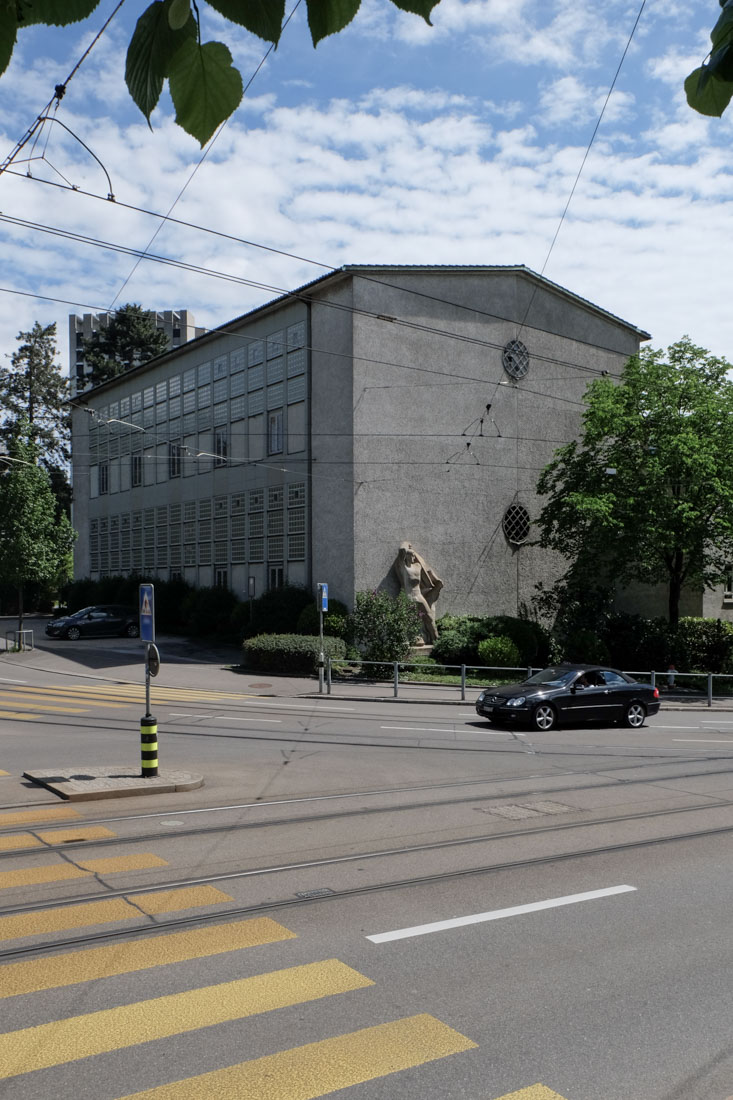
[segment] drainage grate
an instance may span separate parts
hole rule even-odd
[[[480,812],[490,815],[494,815],[513,820],[523,820],[540,816],[554,814],[561,814],[573,812],[574,808],[547,800],[540,800],[521,804],[510,804],[488,807],[474,807]]]
[[[574,808],[566,805],[547,800],[542,800],[538,801],[526,802],[523,805],[540,813],[547,814],[561,814],[574,812]]]
[[[321,888],[308,891],[296,892],[295,896],[302,899],[309,899],[322,897],[332,895],[336,892],[329,888]]]

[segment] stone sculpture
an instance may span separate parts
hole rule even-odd
[[[401,542],[393,567],[402,588],[410,599],[414,600],[422,610],[421,623],[423,637],[425,644],[432,644],[437,640],[438,634],[435,622],[435,612],[434,605],[437,600],[443,585],[442,581],[409,542]]]

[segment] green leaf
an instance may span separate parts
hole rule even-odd
[[[11,59],[16,39],[17,20],[13,4],[7,6],[0,1],[0,73],[4,72]]]
[[[351,22],[359,9],[361,0],[306,0],[308,12],[308,22],[314,47],[326,36],[340,31]]]
[[[172,58],[168,74],[170,91],[176,111],[176,122],[203,145],[209,140],[219,125],[230,116],[241,102],[243,91],[241,75],[232,65],[231,53],[225,45],[213,41],[202,45],[191,39],[187,39]]]
[[[721,117],[733,95],[733,83],[722,79],[710,73],[706,66],[702,66],[691,73],[685,81],[684,86],[688,103],[693,109],[706,116]]]
[[[125,77],[131,96],[148,121],[158,101],[172,58],[184,42],[195,39],[196,25],[191,15],[183,28],[175,30],[170,26],[168,13],[170,5],[162,0],[155,0],[139,18],[128,48]]]
[[[710,35],[714,51],[733,40],[733,4],[727,3],[722,12]]]
[[[169,26],[174,30],[179,30],[185,26],[191,15],[190,0],[170,0],[170,5],[168,11],[168,18]]]
[[[431,25],[430,16],[434,7],[439,3],[439,0],[391,0],[397,7],[403,10],[420,15],[424,18],[427,23]]]
[[[714,51],[711,55],[708,61],[707,66],[709,73],[725,81],[733,80],[733,45],[729,44]]]
[[[209,0],[211,6],[230,20],[244,27],[252,33],[265,40],[277,44],[280,38],[285,11],[285,0]]]
[[[89,16],[99,5],[100,0],[17,0],[18,25],[22,26],[41,23],[60,26],[79,21]]]

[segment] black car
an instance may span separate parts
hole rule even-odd
[[[642,726],[647,715],[657,713],[660,705],[658,688],[639,683],[627,674],[605,666],[564,664],[543,669],[521,683],[485,689],[476,700],[476,711],[482,717],[499,722],[521,722],[541,731],[549,731],[559,723],[583,723],[587,721],[622,722],[630,728],[637,729]]]
[[[104,636],[118,635],[133,638],[139,636],[138,612],[119,605],[100,605],[85,608],[70,615],[51,620],[46,625],[47,636],[75,640],[81,637]]]

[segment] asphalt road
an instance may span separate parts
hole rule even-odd
[[[14,1100],[235,1097],[476,1100],[726,1100],[733,1095],[731,1040],[731,839],[733,835],[733,712],[664,709],[638,732],[599,726],[539,733],[490,729],[467,703],[312,696],[313,684],[255,679],[181,645],[163,665],[155,698],[162,758],[169,766],[204,772],[206,786],[188,793],[66,804],[21,777],[31,767],[136,761],[142,684],[139,642],[105,641],[51,646],[0,661],[0,942],[0,1097]]]

